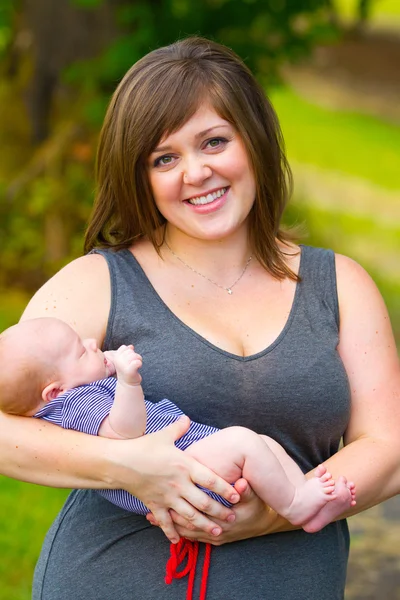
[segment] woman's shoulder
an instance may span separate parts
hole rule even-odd
[[[373,279],[365,269],[361,265],[351,258],[340,254],[335,254],[338,293],[341,316],[342,319],[347,316],[356,321],[363,320],[365,326],[367,321],[373,322],[377,318],[388,320],[387,310],[379,290]]]
[[[67,322],[83,337],[94,337],[100,341],[104,335],[110,304],[110,285],[108,267],[103,256],[96,254],[89,254],[76,259],[66,265],[52,277],[37,291],[28,304],[23,314],[22,319],[41,317],[57,317]]]

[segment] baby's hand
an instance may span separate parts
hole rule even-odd
[[[112,361],[115,367],[118,380],[131,385],[140,385],[142,379],[139,370],[142,366],[142,357],[134,351],[134,345],[125,346],[127,345],[122,345],[115,351],[110,351],[106,352],[107,358]]]

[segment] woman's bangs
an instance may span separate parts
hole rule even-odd
[[[161,135],[160,138],[166,137],[180,129],[197,111],[200,106],[207,98],[208,93],[205,85],[199,75],[192,72],[181,78],[177,77],[177,83],[173,86],[169,85],[165,91],[158,115],[159,126]]]

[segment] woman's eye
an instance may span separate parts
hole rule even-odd
[[[165,156],[158,157],[154,162],[154,167],[163,166],[169,166],[173,161],[173,157],[169,155],[165,155]]]
[[[224,145],[227,141],[225,138],[212,138],[206,142],[206,146],[207,146],[212,149],[216,149],[219,148]]]

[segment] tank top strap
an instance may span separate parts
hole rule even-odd
[[[102,349],[114,349],[117,340],[128,328],[137,331],[143,329],[154,319],[162,319],[166,308],[158,296],[140,265],[131,252],[127,249],[116,251],[109,249],[95,249],[91,252],[102,255],[107,263],[110,277],[111,295],[110,311],[108,321],[106,335]],[[146,307],[150,321],[143,317],[143,307]]]
[[[333,316],[336,323],[337,329],[339,329],[339,309],[336,274],[335,253],[331,250],[304,245],[301,245],[302,256],[300,266],[299,274],[301,278],[300,287],[301,292],[299,300],[302,304],[308,306],[308,312],[314,313],[315,317],[318,313],[317,306],[323,305]]]

